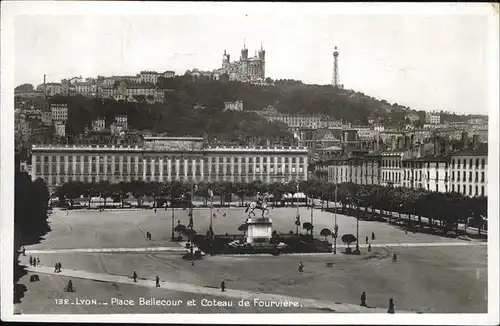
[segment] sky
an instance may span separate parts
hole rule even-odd
[[[153,15],[20,15],[15,18],[14,44],[15,48],[15,84],[30,83],[37,85],[43,82],[44,73],[48,82],[59,82],[63,78],[78,76],[89,77],[131,74],[144,70],[164,71],[172,70],[181,75],[188,69],[212,70],[220,67],[224,50],[231,54],[231,61],[238,60],[244,41],[251,55],[262,46],[266,51],[266,76],[275,79],[295,79],[314,84],[330,84],[332,80],[334,46],[338,46],[340,83],[345,87],[392,103],[396,102],[418,110],[447,110],[459,113],[488,114],[488,108],[488,54],[489,30],[486,17],[478,15],[360,15],[311,14],[292,15],[253,12],[248,14],[238,13],[232,15],[210,14],[171,15],[164,13]]]

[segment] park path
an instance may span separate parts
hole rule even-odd
[[[234,299],[245,299],[251,301],[251,306],[253,306],[254,300],[258,298],[260,301],[275,302],[285,301],[298,302],[303,307],[308,308],[328,310],[331,312],[342,313],[386,313],[386,308],[362,307],[358,305],[325,301],[267,293],[261,293],[242,290],[228,289],[222,293],[218,287],[209,287],[190,284],[167,282],[161,280],[161,289],[182,292],[192,293]],[[143,279],[138,278],[137,283],[133,282],[133,279],[129,276],[100,273],[96,273],[79,270],[63,269],[60,273],[54,274],[57,275],[75,278],[106,282],[126,284],[144,287],[156,288],[155,280]],[[27,270],[33,273],[53,274],[53,267],[41,266],[36,267],[28,266]],[[76,290],[79,285],[74,281]],[[404,313],[403,311],[398,311]]]
[[[138,253],[151,252],[189,252],[189,249],[185,248],[185,243],[183,243],[177,247],[152,247],[130,248],[82,248],[60,249],[56,249],[26,250],[26,254],[60,253],[72,253],[76,252],[93,253],[130,253],[134,252]],[[470,246],[487,246],[487,242],[475,242],[462,241],[458,242],[444,242],[422,243],[375,243],[371,244],[372,248],[391,247],[437,247]],[[338,249],[346,248],[347,246],[343,244],[337,244]],[[304,253],[302,254],[289,254],[292,255],[314,255],[310,253]],[[369,246],[365,244],[360,244],[359,248],[365,248]],[[193,250],[198,250],[195,246]],[[350,248],[355,246],[353,243]],[[330,253],[320,253],[323,254],[332,254]]]

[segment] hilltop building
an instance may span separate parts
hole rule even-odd
[[[248,57],[248,50],[244,44],[239,61],[230,62],[230,55],[224,50],[222,61],[222,67],[216,71],[220,74],[227,74],[230,80],[247,81],[257,82],[265,80],[265,56],[266,52],[261,45],[261,49],[255,52],[253,57]]]

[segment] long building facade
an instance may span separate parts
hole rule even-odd
[[[276,148],[257,148],[211,147],[188,145],[166,148],[158,145],[158,139],[154,139],[155,143],[153,146],[146,144],[142,147],[70,146],[57,146],[33,145],[32,150],[32,179],[43,178],[50,189],[69,181],[96,182],[106,180],[112,183],[127,182],[135,180],[140,180],[148,182],[167,182],[176,180],[183,182],[211,182],[218,181],[241,182],[250,182],[258,180],[268,183],[296,180],[300,181],[307,180],[307,149],[286,147]],[[190,143],[199,144],[199,141],[188,140],[183,140],[183,144]]]
[[[402,187],[426,190],[445,193],[450,192],[457,192],[469,197],[482,196],[487,196],[487,166],[488,154],[486,149],[471,148],[441,155],[424,156],[416,158],[405,158],[402,152],[384,152],[377,154],[366,155],[362,157],[337,158],[322,162],[316,163],[316,177],[321,180],[336,183],[350,182],[358,184],[372,184],[384,186]]]

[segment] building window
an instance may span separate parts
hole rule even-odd
[[[456,185],[452,184],[452,192],[455,192],[455,186]]]
[[[476,159],[475,162],[475,166],[477,170],[479,167],[479,159]]]
[[[472,182],[472,173],[470,170],[469,175],[469,182]]]
[[[478,187],[476,184],[475,189],[475,196],[478,196]]]
[[[485,192],[484,194],[484,186],[481,186],[481,196],[484,196]]]
[[[460,159],[457,159],[457,169],[460,169]]]
[[[445,188],[445,192],[448,193],[448,186],[446,183]]]
[[[469,168],[472,169],[473,167],[473,161],[471,158],[469,161]]]
[[[445,182],[449,181],[448,180],[448,172],[445,172]]]
[[[463,180],[465,183],[466,179],[466,173],[467,172],[463,171]]]
[[[484,182],[485,173],[483,172],[481,172],[481,182]]]
[[[473,186],[469,185],[469,195],[472,196],[472,187]]]
[[[439,186],[437,183],[435,186],[435,191],[438,192],[439,190]]]
[[[485,159],[482,159],[481,162],[481,169],[484,169],[485,167]]]
[[[464,183],[463,188],[463,193],[465,196],[466,192],[466,186]]]
[[[478,176],[478,172],[476,170],[475,175],[475,182],[478,182],[479,180]]]

